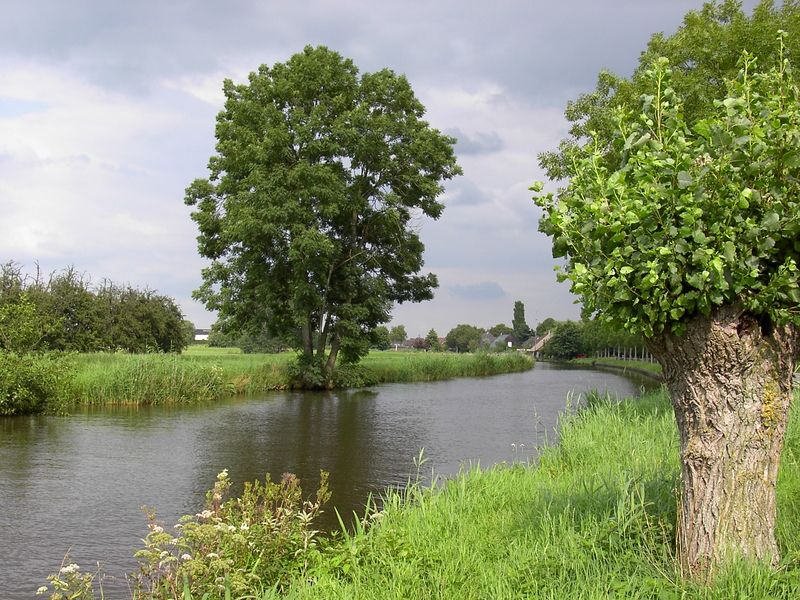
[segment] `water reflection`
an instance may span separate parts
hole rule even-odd
[[[331,472],[332,502],[345,516],[362,507],[368,495],[405,483],[415,470],[412,460],[422,447],[436,474],[453,475],[464,463],[490,464],[531,458],[542,444],[553,440],[557,418],[570,391],[608,390],[621,396],[636,394],[642,382],[599,371],[568,370],[540,363],[533,371],[496,377],[423,384],[392,384],[369,390],[321,394],[279,393],[200,406],[93,409],[68,417],[0,418],[0,540],[5,554],[0,573],[4,598],[29,598],[47,574],[56,570],[68,548],[75,561],[88,568],[99,558],[105,571],[119,576],[136,568],[131,554],[147,531],[140,506],[155,506],[168,526],[181,514],[197,512],[218,471],[226,467],[237,484],[271,474],[275,481],[285,471],[297,473],[308,492],[317,488],[320,468]],[[126,597],[124,582],[105,582],[107,597]],[[327,510],[327,525],[334,524],[333,510]]]

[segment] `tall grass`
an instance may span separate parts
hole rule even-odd
[[[719,574],[712,586],[703,587],[681,580],[674,557],[676,497],[679,475],[677,432],[667,399],[662,393],[620,403],[596,402],[563,421],[559,445],[544,450],[537,465],[470,470],[432,491],[413,486],[407,492],[390,492],[374,526],[342,537],[312,574],[294,582],[289,598],[464,598],[547,598],[556,599],[643,598],[662,599],[799,598],[800,594],[799,468],[800,426],[798,410],[793,411],[779,484],[779,542],[784,559],[779,571],[739,563]]]
[[[254,393],[288,388],[290,379],[287,367],[295,357],[294,353],[271,354],[242,354],[226,349],[213,349],[197,347],[182,355],[137,355],[114,353],[81,354],[76,357],[76,372],[71,392],[75,404],[91,405],[108,404],[151,404],[199,402],[218,399],[233,394]],[[341,369],[343,376],[341,380],[344,387],[370,385],[377,383],[431,381],[460,377],[492,375],[530,369],[533,363],[529,358],[515,353],[491,355],[483,354],[456,354],[409,352],[373,352],[355,369]]]
[[[397,382],[412,382],[435,381],[459,377],[484,376],[523,371],[531,368],[534,364],[529,357],[515,352],[492,354],[485,353],[465,354],[418,352],[403,352],[383,351],[370,353],[361,363],[363,367],[378,383]]]
[[[151,404],[199,402],[218,399],[228,395],[240,393],[253,393],[286,387],[285,368],[293,354],[261,355],[256,354],[248,355],[227,353],[215,354],[204,354],[173,355],[155,354],[140,355],[118,354],[82,354],[77,357],[77,370],[73,385],[73,395],[77,403],[90,405],[110,403],[123,404]]]

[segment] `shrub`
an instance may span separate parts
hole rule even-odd
[[[155,521],[155,513],[150,513],[150,531],[144,541],[145,547],[136,553],[141,568],[136,578],[136,590],[140,596],[155,599],[198,596],[217,590],[219,596],[231,592],[236,596],[271,588],[281,590],[291,581],[307,572],[310,561],[319,555],[317,531],[312,528],[312,523],[330,496],[327,485],[328,473],[320,472],[320,484],[314,499],[303,500],[299,481],[294,474],[285,473],[279,483],[272,483],[267,475],[264,482],[246,483],[241,498],[224,500],[231,484],[226,470],[218,476],[213,489],[207,493],[205,509],[195,515],[181,517],[175,537]]]
[[[12,352],[0,352],[0,415],[15,415],[45,412],[60,412],[66,409],[74,368],[70,355],[50,354],[20,354]]]

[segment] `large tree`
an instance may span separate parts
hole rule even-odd
[[[372,329],[388,319],[392,303],[430,299],[437,282],[433,274],[421,274],[423,247],[412,220],[422,215],[437,219],[444,208],[438,200],[443,182],[459,173],[453,150],[454,141],[423,121],[424,110],[406,78],[387,69],[361,75],[353,62],[324,47],[308,47],[285,62],[258,68],[245,84],[224,83],[225,106],[216,119],[216,153],[209,161],[210,178],[195,180],[186,191],[186,203],[197,208],[191,215],[199,227],[199,252],[213,262],[203,272],[204,283],[195,295],[232,327],[266,323],[275,334],[295,336],[309,380],[331,385],[337,356],[354,362],[368,351]]]
[[[524,302],[517,300],[514,304],[513,311],[512,328],[514,336],[521,342],[524,341],[532,335],[532,331],[526,322],[525,315],[525,311]]]
[[[800,247],[800,93],[780,52],[783,36],[777,36],[778,58],[762,73],[752,56],[741,57],[739,74],[725,82],[726,91],[701,118],[688,122],[683,96],[672,87],[675,75],[664,57],[642,72],[644,93],[638,113],[617,110],[614,136],[608,141],[595,138],[573,154],[573,174],[568,186],[557,195],[541,193],[541,184],[534,185],[537,203],[546,210],[539,228],[553,238],[553,255],[564,258],[561,276],[583,300],[585,310],[642,335],[661,364],[673,404],[680,435],[683,485],[678,526],[678,550],[684,568],[695,577],[707,578],[717,565],[736,556],[776,563],[779,555],[774,533],[776,513],[775,485],[792,392],[792,376],[800,344],[800,289],[797,284]],[[615,165],[608,155],[609,146],[618,158]]]
[[[484,330],[475,326],[467,324],[459,324],[448,332],[446,336],[446,343],[447,349],[459,352],[472,352],[476,351],[485,332]]]

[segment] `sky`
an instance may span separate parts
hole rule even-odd
[[[407,76],[432,126],[458,138],[456,153],[465,174],[447,183],[442,218],[418,222],[425,247],[425,271],[437,273],[440,284],[432,301],[396,306],[391,325],[404,324],[409,336],[423,336],[433,327],[441,336],[461,322],[486,327],[511,320],[515,299],[525,302],[527,324],[534,326],[545,318],[577,318],[580,310],[566,284],[556,283],[549,239],[536,230],[540,212],[532,203],[528,186],[545,178],[536,155],[557,146],[568,130],[563,114],[567,101],[592,90],[601,68],[629,76],[652,33],[675,31],[688,11],[700,8],[700,0],[494,0],[283,2],[271,0],[193,1],[139,0],[135,2],[34,0],[4,3],[0,32],[0,262],[15,261],[30,273],[38,266],[45,273],[71,265],[95,282],[105,278],[171,295],[197,327],[209,327],[216,318],[190,296],[201,283],[200,270],[208,263],[197,254],[196,228],[183,201],[185,187],[195,178],[207,176],[206,164],[214,151],[214,123],[223,101],[222,80],[242,81],[261,64],[283,62],[306,45],[325,45],[352,59],[363,73],[387,67]]]

